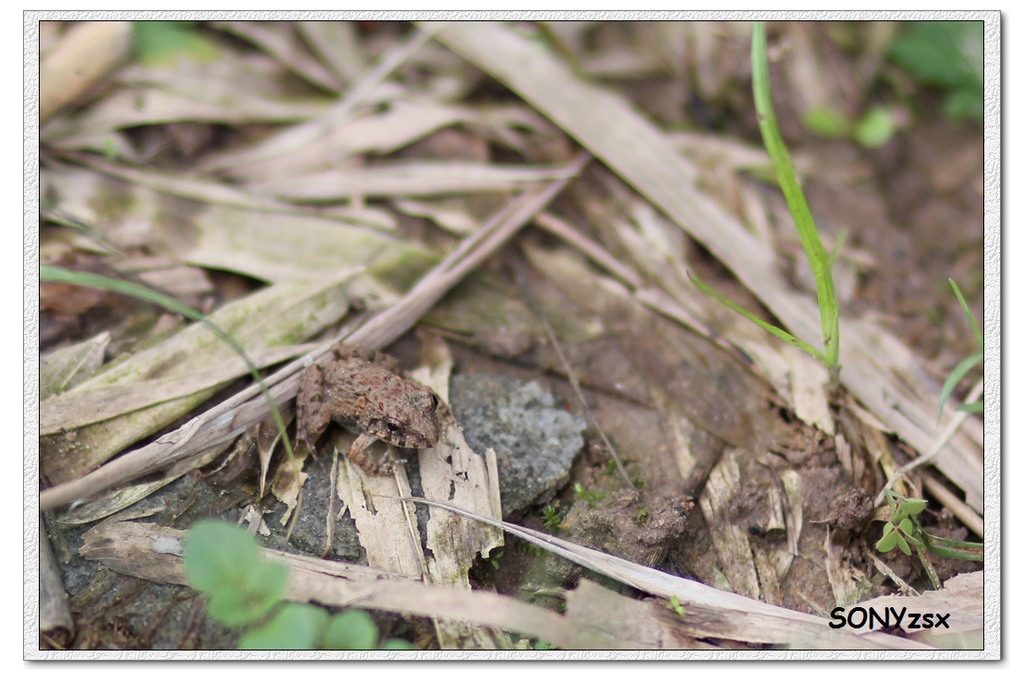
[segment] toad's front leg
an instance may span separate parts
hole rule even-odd
[[[348,452],[348,458],[369,474],[376,475],[389,473],[393,470],[391,463],[387,461],[378,464],[370,460],[365,451],[372,444],[379,439],[368,432],[364,432],[358,436],[351,446]]]

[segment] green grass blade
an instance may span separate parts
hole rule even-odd
[[[802,245],[807,256],[816,282],[825,354],[825,364],[833,371],[837,370],[839,362],[839,335],[838,312],[829,258],[823,246],[802,190],[797,180],[792,162],[778,128],[770,98],[765,30],[763,23],[757,22],[753,26],[752,43],[752,62],[755,106],[765,146],[775,168],[780,185],[795,223]]]
[[[935,554],[946,557],[963,560],[984,561],[984,547],[983,543],[957,541],[922,532],[922,537],[927,548]]]
[[[984,405],[982,400],[975,400],[977,401],[962,405],[957,411],[974,414],[982,414],[984,411]]]
[[[255,365],[238,342],[229,334],[197,311],[171,297],[136,283],[112,278],[92,273],[75,271],[52,265],[40,265],[40,282],[60,283],[107,290],[159,306],[203,324],[225,342],[242,358],[255,382],[260,388],[269,405],[289,457],[293,456],[293,451],[280,413],[264,384]]]
[[[848,230],[845,228],[841,228],[836,238],[833,250],[828,255],[828,264],[830,268],[834,263],[845,244],[846,239],[848,235]]]
[[[203,315],[189,307],[170,297],[133,282],[123,281],[92,273],[75,271],[52,265],[40,265],[40,280],[44,282],[60,283],[107,290],[160,306],[198,322],[205,321]],[[219,329],[213,329],[221,336]],[[238,346],[232,345],[238,350]]]
[[[964,313],[968,320],[973,330],[979,348],[983,350],[984,340],[979,328],[964,299],[961,292],[955,282],[951,279],[948,280],[951,285]]]
[[[820,351],[790,334],[786,331],[763,320],[713,289],[695,275],[688,273],[689,278],[699,289],[776,337],[805,351],[824,363],[826,362],[826,358]]]
[[[980,351],[966,358],[957,365],[947,378],[940,392],[940,397],[937,423],[940,422],[945,403],[955,387],[972,368],[983,361],[983,353],[984,339],[976,322],[968,307],[964,298],[955,281],[950,278],[948,280],[953,289],[963,311],[971,326]],[[963,405],[957,410],[969,413],[983,413],[983,404],[981,400]]]
[[[945,403],[955,387],[970,370],[976,365],[982,361],[983,353],[979,352],[970,356],[962,361],[954,368],[945,381],[940,393],[940,397],[937,423],[941,422],[941,418]],[[967,407],[971,405],[965,405],[961,409],[968,411]]]

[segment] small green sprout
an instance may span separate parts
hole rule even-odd
[[[890,107],[877,105],[870,108],[857,123],[853,130],[853,139],[860,145],[868,149],[876,149],[886,145],[895,135],[899,127],[899,115]]]
[[[573,493],[575,498],[588,504],[589,508],[593,508],[605,498],[605,494],[586,489],[578,482],[573,484]]]
[[[941,583],[928,557],[928,553],[956,559],[982,561],[983,557],[983,544],[957,541],[926,533],[921,527],[918,517],[926,508],[927,502],[922,499],[905,497],[886,489],[886,494],[890,508],[890,520],[884,525],[882,538],[875,545],[876,550],[885,553],[897,548],[909,557],[912,553],[911,546],[917,549],[917,554],[934,588],[941,589]]]
[[[870,149],[882,147],[890,141],[898,131],[900,123],[899,111],[890,106],[876,105],[867,110],[856,120],[852,120],[841,112],[823,107],[819,107],[809,110],[804,116],[802,121],[807,128],[819,136],[828,139],[834,139],[848,137],[861,146]]]
[[[887,496],[890,502],[891,518],[885,524],[882,537],[876,544],[876,549],[884,553],[888,552],[897,547],[906,555],[912,555],[908,543],[920,548],[921,544],[915,537],[917,530],[916,516],[925,510],[927,502],[921,499],[903,497],[887,490]]]
[[[499,550],[491,553],[489,555],[485,560],[490,564],[492,568],[496,571],[500,569],[500,565],[499,561],[504,555],[504,548]]]
[[[395,638],[380,642],[377,626],[366,613],[358,610],[346,610],[332,617],[325,609],[304,603],[284,603],[282,599],[287,587],[288,569],[284,564],[262,560],[259,556],[259,547],[254,537],[231,523],[213,520],[198,522],[190,529],[184,542],[184,566],[190,586],[209,595],[208,613],[226,625],[249,627],[239,638],[239,648],[246,650],[373,649],[411,649],[407,642]]]
[[[562,516],[555,507],[549,504],[542,508],[543,522],[544,527],[551,531],[556,531],[559,527],[562,520]]]

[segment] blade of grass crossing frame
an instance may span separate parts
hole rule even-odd
[[[965,301],[957,285],[953,280],[948,279],[965,315],[971,326],[979,347],[979,352],[975,353],[963,360],[955,367],[947,378],[940,392],[940,396],[937,422],[941,420],[944,407],[947,400],[956,386],[971,369],[978,364],[983,362],[983,351],[984,341],[979,328]],[[979,400],[962,406],[957,410],[971,413],[983,413],[983,403]]]
[[[79,272],[52,265],[40,265],[40,281],[67,284],[107,290],[159,306],[198,322],[206,325],[216,335],[229,345],[245,362],[251,375],[267,400],[284,443],[289,457],[293,456],[293,451],[285,430],[284,423],[276,404],[263,384],[256,367],[239,343],[225,331],[198,312],[171,297],[135,283],[86,272]]]
[[[983,350],[984,340],[979,328],[965,301],[963,296],[956,283],[950,277],[949,281],[960,304],[963,311],[971,326],[980,350]]]
[[[836,301],[829,257],[823,247],[804,195],[797,181],[793,165],[778,128],[771,104],[767,62],[765,28],[763,22],[755,22],[752,35],[752,63],[755,105],[765,146],[775,168],[779,183],[795,223],[803,247],[807,255],[816,282],[825,354],[825,362],[832,374],[838,372],[839,342],[838,307]]]
[[[825,356],[820,351],[790,334],[786,331],[763,320],[736,303],[716,291],[692,273],[688,273],[689,278],[698,288],[718,301],[778,338],[805,351],[824,363],[826,361]]]

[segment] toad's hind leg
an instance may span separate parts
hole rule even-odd
[[[386,461],[378,464],[370,460],[365,451],[374,442],[379,438],[368,433],[363,433],[357,437],[351,446],[348,453],[348,457],[351,461],[359,466],[370,475],[376,475],[390,473],[392,469],[390,462]]]

